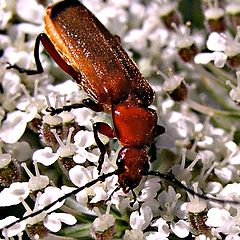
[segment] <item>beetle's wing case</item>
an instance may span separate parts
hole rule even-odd
[[[72,66],[82,79],[76,79],[86,92],[92,96],[98,102],[110,108],[114,104],[122,101],[129,97],[129,93],[135,96],[146,105],[151,104],[153,97],[153,92],[146,79],[142,76],[137,67],[122,48],[118,41],[99,21],[86,7],[76,0],[67,0],[58,3],[47,8],[45,19],[45,29],[46,33],[57,50],[67,63]]]

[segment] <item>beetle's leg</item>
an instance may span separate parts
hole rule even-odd
[[[2,84],[0,82],[0,94],[3,94],[4,92],[4,90]]]
[[[162,134],[165,133],[165,128],[163,126],[159,125],[157,125],[155,129],[155,132],[154,137],[157,137]]]
[[[121,187],[119,184],[112,192],[109,196],[105,201],[106,202],[110,201],[114,193],[121,189]]]
[[[136,194],[132,188],[131,191],[133,195],[133,201],[130,202],[130,205],[132,208],[137,200],[137,198]],[[140,206],[138,210],[140,213]]]
[[[76,109],[85,107],[90,109],[96,112],[102,112],[104,110],[102,105],[95,102],[91,99],[89,98],[82,100],[82,103],[76,103],[69,105],[64,106],[61,108],[57,108],[49,107],[45,110],[48,112],[50,112],[50,115],[54,116],[52,115],[58,114],[64,111],[71,111],[72,109]]]
[[[111,138],[115,137],[115,133],[111,127],[107,124],[102,122],[97,122],[93,124],[94,137],[97,145],[100,151],[100,154],[98,164],[98,169],[97,167],[99,174],[100,174],[102,167],[102,165],[104,161],[104,156],[107,150],[106,147],[101,141],[98,135],[98,133],[100,133],[110,138]]]
[[[25,73],[28,75],[33,75],[43,73],[43,69],[39,56],[39,51],[40,41],[49,54],[58,65],[67,73],[75,79],[79,78],[80,74],[75,71],[71,66],[67,64],[65,60],[63,59],[55,48],[54,44],[53,44],[45,33],[41,33],[37,36],[34,49],[34,56],[36,64],[37,69],[36,70],[26,69],[20,67],[14,64],[14,65],[9,64],[9,66],[7,66],[7,69],[15,69],[21,73]]]
[[[157,151],[154,140],[150,146],[149,151],[149,155],[151,156],[150,158],[150,162],[155,162],[153,161],[157,160]],[[157,137],[165,132],[165,128],[163,126],[159,125],[157,125],[155,129],[154,138]]]
[[[26,69],[22,68],[15,64],[13,65],[12,66],[9,62],[7,68],[8,69],[15,69],[20,73],[26,73],[28,75],[32,75],[39,74],[43,72],[43,68],[39,58],[39,47],[41,39],[42,34],[39,34],[36,39],[35,43],[34,52],[34,56],[36,64],[37,70]]]
[[[115,40],[121,45],[121,40],[120,36],[116,35],[114,35]]]

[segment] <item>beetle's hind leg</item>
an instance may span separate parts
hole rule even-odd
[[[32,75],[39,74],[43,73],[43,68],[40,59],[39,54],[39,50],[40,42],[41,42],[46,50],[52,58],[62,69],[76,80],[80,78],[80,73],[78,73],[69,65],[66,62],[61,56],[56,49],[54,45],[49,38],[45,33],[41,33],[37,36],[34,49],[34,56],[37,70],[36,68],[35,70],[22,68],[15,64],[8,63],[7,69],[14,69],[21,73],[25,73],[28,75]]]
[[[40,43],[42,40],[44,33],[42,33],[37,36],[34,49],[34,56],[36,64],[37,69],[35,70],[22,68],[15,64],[12,65],[12,64],[8,62],[7,65],[8,63],[7,69],[14,69],[18,71],[20,73],[26,73],[28,75],[32,75],[39,74],[43,73],[43,69],[42,65],[40,61],[39,54],[39,47]]]

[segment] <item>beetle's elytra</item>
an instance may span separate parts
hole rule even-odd
[[[147,106],[151,104],[153,99],[153,92],[147,81],[121,46],[118,38],[112,35],[86,7],[77,1],[72,0],[70,1],[64,1],[47,8],[45,18],[45,31],[49,39],[64,61],[73,68],[68,72],[84,89],[88,94],[107,109],[111,109],[112,105],[126,100],[127,98]]]

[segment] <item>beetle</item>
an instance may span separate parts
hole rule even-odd
[[[87,107],[95,111],[103,111],[112,115],[114,130],[108,124],[101,122],[94,123],[93,127],[95,140],[100,150],[98,169],[100,175],[95,179],[65,195],[48,205],[42,209],[24,217],[6,226],[8,228],[19,222],[31,217],[33,217],[49,209],[58,202],[89,187],[93,186],[97,182],[104,181],[109,177],[117,174],[119,185],[125,192],[133,191],[139,184],[144,175],[153,175],[171,182],[192,194],[204,199],[210,200],[221,203],[227,203],[239,204],[239,201],[228,201],[204,196],[188,188],[175,178],[167,174],[162,173],[149,170],[149,158],[147,150],[152,143],[155,137],[164,133],[165,128],[157,124],[157,112],[149,107],[154,100],[154,93],[146,78],[142,75],[137,67],[120,45],[119,37],[113,36],[83,4],[76,0],[66,0],[47,7],[45,18],[45,33],[38,34],[34,50],[34,55],[37,69],[33,70],[23,69],[16,65],[9,64],[8,69],[15,69],[22,73],[30,75],[42,73],[43,69],[39,57],[39,46],[41,42],[45,48],[56,63],[78,83],[86,92],[91,98],[83,100],[81,104],[76,104],[59,109],[49,108],[50,114],[55,114],[65,110],[69,111],[73,108]],[[117,158],[117,170],[107,173],[100,174],[106,150],[105,146],[101,141],[98,135],[100,133],[112,138],[116,137],[122,146]]]
[[[122,47],[118,36],[113,36],[83,4],[76,0],[66,0],[47,7],[45,17],[45,32],[38,35],[35,46],[34,53],[36,62],[37,70],[28,70],[22,69],[15,65],[7,67],[14,68],[29,75],[42,73],[43,69],[39,57],[39,44],[41,42],[50,55],[58,65],[76,81],[91,98],[84,100],[84,102],[76,107],[87,107],[95,111],[103,111],[112,114],[114,130],[108,124],[101,122],[96,122],[93,126],[95,140],[101,152],[99,159],[98,170],[100,174],[106,151],[106,148],[99,138],[98,132],[111,138],[116,137],[122,146],[117,158],[118,174],[119,183],[125,193],[139,185],[143,175],[147,173],[149,169],[149,159],[147,149],[152,143],[154,138],[164,132],[164,127],[157,125],[157,115],[155,110],[148,107],[153,102],[154,96],[153,90],[146,79],[140,72],[136,65],[129,57]],[[51,109],[52,115],[58,111]],[[76,106],[70,106],[69,110]]]

